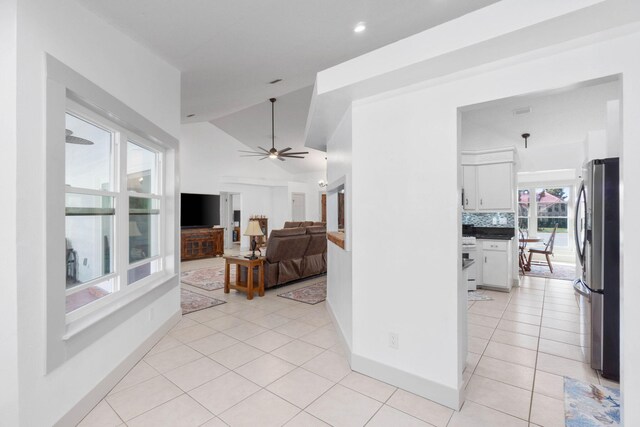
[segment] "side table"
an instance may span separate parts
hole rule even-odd
[[[231,288],[239,291],[246,292],[248,300],[252,300],[254,291],[254,268],[258,267],[259,276],[258,285],[258,294],[260,297],[264,296],[264,256],[253,260],[238,256],[224,256],[225,262],[225,279],[224,292],[229,293]],[[246,267],[248,269],[246,282],[240,282],[240,266]],[[236,268],[236,278],[234,284],[230,283],[230,269],[232,264],[235,264]]]

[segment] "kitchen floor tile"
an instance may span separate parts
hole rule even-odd
[[[472,313],[468,313],[467,319],[469,324],[472,324],[495,329],[497,327],[499,320],[498,318]]]
[[[129,388],[118,393],[114,393],[106,398],[107,402],[125,422],[180,395],[182,392],[178,387],[162,376],[158,376]]]
[[[239,342],[239,343],[212,354],[209,357],[229,369],[235,369],[263,355],[264,352],[252,346]]]
[[[299,412],[299,408],[263,389],[252,395],[250,399],[246,399],[224,412],[219,417],[226,423],[231,426],[245,427],[253,427],[257,426],[266,427],[280,427],[290,420]]]
[[[185,345],[182,345],[168,350],[145,358],[146,363],[161,373],[163,373],[191,362],[202,357],[202,354]]]
[[[175,427],[197,427],[215,417],[210,412],[186,394],[180,396],[126,422],[128,427],[155,427],[163,425]]]
[[[559,375],[551,374],[540,370],[536,370],[534,388],[535,393],[562,400],[564,399],[564,377]]]
[[[460,411],[454,413],[447,427],[527,427],[527,422],[521,419],[508,415],[504,413],[476,403],[467,400]]]
[[[513,332],[497,329],[492,336],[491,341],[523,348],[536,351],[538,347],[538,337],[529,335],[521,334]]]
[[[122,420],[105,400],[103,400],[93,408],[77,426],[78,427],[115,427],[120,425],[124,422]]]
[[[397,389],[396,387],[362,374],[356,372],[352,372],[344,378],[344,379],[339,383],[344,386],[381,402],[386,402],[389,398]]]
[[[528,390],[532,390],[535,370],[524,366],[488,357],[485,354],[481,359],[474,372],[474,376],[478,375],[518,387]]]
[[[311,325],[297,320],[292,320],[274,329],[275,331],[289,336],[293,338],[298,338],[311,332],[317,329],[317,327]]]
[[[431,425],[424,422],[403,412],[386,405],[383,405],[367,424],[367,427],[386,427],[391,426],[414,427],[430,427]]]
[[[252,323],[245,323],[225,330],[224,333],[240,341],[244,341],[263,333],[267,331],[267,329]]]
[[[524,420],[528,420],[530,403],[532,392],[527,390],[477,375],[473,375],[469,382],[466,390],[468,400],[508,414]]]
[[[338,337],[333,328],[331,330],[323,328],[314,330],[308,334],[304,335],[299,338],[300,340],[314,345],[322,348],[327,349],[337,344],[338,342]]]
[[[263,327],[270,329],[275,328],[289,322],[290,320],[289,318],[273,313],[271,313],[258,318],[256,318],[251,320],[251,322]]]
[[[506,319],[502,319],[499,323],[497,329],[504,330],[511,332],[519,333],[536,337],[539,336],[540,327],[535,325],[512,321]]]
[[[590,363],[590,348],[581,347],[556,341],[543,339],[541,337],[539,345],[539,352],[545,353],[563,357],[579,361],[585,363]]]
[[[338,382],[348,375],[351,371],[350,367],[347,362],[345,357],[342,356],[330,351],[325,351],[325,352],[315,357],[301,366],[310,371],[328,379],[334,382]]]
[[[209,308],[207,309],[201,310],[187,314],[185,317],[189,318],[198,322],[203,323],[221,317],[225,316],[225,314],[214,308]]]
[[[297,368],[269,385],[266,389],[300,408],[305,408],[316,399],[332,387],[335,383],[327,379],[301,368]]]
[[[468,324],[468,336],[478,338],[489,340],[492,334],[493,334],[494,328],[485,327],[473,324]]]
[[[293,370],[296,366],[270,354],[266,354],[234,370],[239,374],[257,384],[264,387]]]
[[[130,370],[116,386],[111,390],[109,394],[113,394],[135,385],[159,375],[161,374],[153,368],[143,360],[142,360]]]
[[[556,329],[549,328],[542,326],[540,333],[540,337],[549,340],[557,341],[563,343],[585,347],[590,347],[590,334],[582,334]]]
[[[430,424],[438,427],[447,425],[454,411],[451,409],[432,401],[416,395],[398,388],[385,404],[404,412]]]
[[[473,337],[468,337],[468,351],[474,353],[478,354],[482,354],[484,351],[489,341],[485,339]]]
[[[204,357],[195,361],[169,371],[163,375],[184,391],[188,391],[228,372],[228,369],[216,362],[208,358]]]
[[[302,411],[291,420],[285,424],[285,427],[330,427],[329,425],[315,417],[306,412]]]
[[[557,356],[550,355],[545,353],[538,353],[537,369],[550,373],[583,380],[588,382],[597,383],[598,379],[593,369],[587,364],[573,360]]]
[[[195,389],[190,391],[188,394],[215,415],[218,415],[257,392],[260,388],[255,384],[234,372],[229,372],[220,377],[210,381]]]
[[[321,348],[298,340],[295,340],[273,351],[272,354],[296,365],[301,365],[325,351]]]
[[[209,355],[238,343],[239,341],[229,336],[222,333],[216,333],[195,341],[188,343],[189,347],[205,355]]]
[[[536,315],[532,315],[523,313],[510,311],[506,311],[501,319],[505,319],[534,325],[539,326],[541,322],[541,316]]]
[[[286,335],[270,330],[255,336],[249,339],[245,340],[245,343],[249,344],[265,352],[270,352],[292,341],[294,339]]]
[[[565,409],[563,400],[554,399],[534,392],[531,409],[531,422],[546,427],[565,427]]]
[[[536,351],[497,342],[491,340],[485,350],[484,355],[494,358],[532,368],[535,368],[537,353]]]
[[[306,412],[322,420],[332,426],[340,427],[341,426],[364,426],[378,410],[382,405],[381,403],[338,384],[337,384],[306,408]]]

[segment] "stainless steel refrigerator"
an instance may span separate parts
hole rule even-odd
[[[589,300],[591,316],[591,367],[600,371],[605,378],[618,380],[620,361],[620,227],[619,158],[609,158],[589,161],[583,170],[583,181],[578,193],[575,220],[575,233],[577,252],[582,268],[582,276],[574,281],[574,289]]]

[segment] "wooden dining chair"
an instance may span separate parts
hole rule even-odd
[[[519,228],[519,267],[522,275],[526,275],[527,259],[525,251],[527,244],[525,240],[527,237],[527,231]]]
[[[532,255],[537,254],[545,255],[546,261],[551,273],[553,273],[553,268],[552,264],[550,260],[550,255],[553,256],[553,252],[554,242],[558,225],[556,224],[552,233],[547,243],[545,243],[543,248],[529,248],[529,254],[527,264],[529,268],[532,264]],[[535,265],[544,265],[544,262],[540,261],[535,263]]]

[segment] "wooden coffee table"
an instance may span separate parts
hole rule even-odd
[[[258,287],[258,294],[260,297],[264,296],[264,257],[260,257],[256,259],[252,260],[239,256],[224,256],[225,262],[225,279],[224,292],[229,293],[231,288],[239,291],[246,292],[248,300],[252,300],[254,291],[254,268],[258,267],[259,276]],[[240,266],[246,267],[248,269],[246,282],[240,281]],[[236,264],[236,278],[233,284],[230,283],[230,269],[232,264]]]

